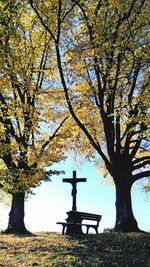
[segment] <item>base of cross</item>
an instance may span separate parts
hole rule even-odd
[[[65,228],[63,232],[68,235],[82,235],[83,234],[81,226],[81,224],[79,225],[72,223],[67,223],[66,227],[67,225],[66,231],[65,233]]]
[[[80,215],[75,211],[74,212],[70,211],[71,212],[67,212],[68,216],[67,220],[66,218],[67,225],[66,234],[70,235],[72,234],[79,235],[83,234],[81,226],[82,220]]]

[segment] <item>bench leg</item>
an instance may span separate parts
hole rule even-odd
[[[66,225],[63,225],[62,234],[63,236],[65,232]]]
[[[86,233],[87,235],[89,231],[89,227],[87,225],[87,229]]]
[[[96,225],[94,228],[96,232],[96,234],[100,234],[98,232],[98,227]]]
[[[99,233],[98,232],[98,228],[96,226],[95,230],[98,235]]]
[[[89,228],[91,227],[95,229],[97,235],[98,233],[99,235],[98,231],[98,227],[89,226],[85,226],[87,227],[86,235],[87,234],[89,233]]]

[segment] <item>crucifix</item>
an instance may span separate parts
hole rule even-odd
[[[86,178],[76,178],[76,171],[73,171],[73,178],[65,178],[64,177],[63,182],[71,183],[72,185],[72,196],[73,198],[72,211],[77,211],[76,203],[77,187],[77,183],[80,182],[86,182]]]

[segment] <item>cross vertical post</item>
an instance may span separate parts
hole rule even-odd
[[[72,204],[72,210],[75,211],[77,210],[76,203],[77,188],[76,183],[76,171],[73,171],[73,177],[72,186],[73,186],[72,190],[73,204],[72,202],[73,206]]]

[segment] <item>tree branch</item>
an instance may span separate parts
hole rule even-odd
[[[128,104],[131,104],[133,96],[134,91],[136,87],[136,83],[138,78],[138,76],[140,69],[140,65],[137,65],[139,66],[135,69],[134,73],[133,80],[129,95],[128,96]]]
[[[150,160],[146,160],[148,161],[145,161],[134,166],[133,165],[133,170],[139,169],[146,166],[148,164],[150,164]]]
[[[146,172],[142,172],[135,175],[133,175],[133,180],[134,182],[142,178],[148,178],[150,175],[150,171],[144,171]]]
[[[60,50],[59,49],[59,43],[56,42],[56,44],[55,49],[56,47],[57,62],[60,76],[62,84],[64,89],[65,95],[69,110],[73,118],[76,122],[77,124],[83,132],[84,132],[91,144],[96,150],[98,152],[105,162],[105,163],[108,167],[110,164],[110,163],[105,155],[99,147],[97,143],[96,143],[91,135],[85,126],[80,120],[77,116],[72,106],[70,98],[69,99],[68,87],[67,87],[64,75],[62,66]]]
[[[95,10],[95,15],[97,18],[98,12],[100,10],[102,2],[102,0],[99,0]]]
[[[63,22],[66,17],[74,8],[77,4],[78,3],[79,3],[80,0],[79,0],[77,1],[76,0],[76,4],[75,2],[72,7],[66,12],[62,18],[61,22]]]
[[[2,122],[6,128],[7,132],[11,135],[17,140],[15,141],[19,141],[20,143],[20,139],[16,134],[14,128],[11,121],[9,117],[7,119],[8,109],[7,104],[1,92],[0,93],[0,100],[2,104],[1,107],[1,109],[3,113],[3,119],[2,117],[3,122]]]
[[[135,164],[140,163],[142,161],[146,160],[150,160],[150,156],[144,156],[146,157],[139,158],[133,161],[132,163]]]
[[[49,32],[52,37],[55,42],[56,40],[56,39],[53,33],[45,23],[41,16],[40,15],[38,11],[35,7],[33,3],[33,0],[29,0],[29,2],[32,8],[35,12],[41,23],[45,29]]]
[[[67,116],[60,124],[56,129],[54,133],[53,132],[52,136],[50,136],[48,140],[43,144],[41,148],[41,152],[45,151],[44,150],[56,136],[59,130],[67,119],[69,118]]]

